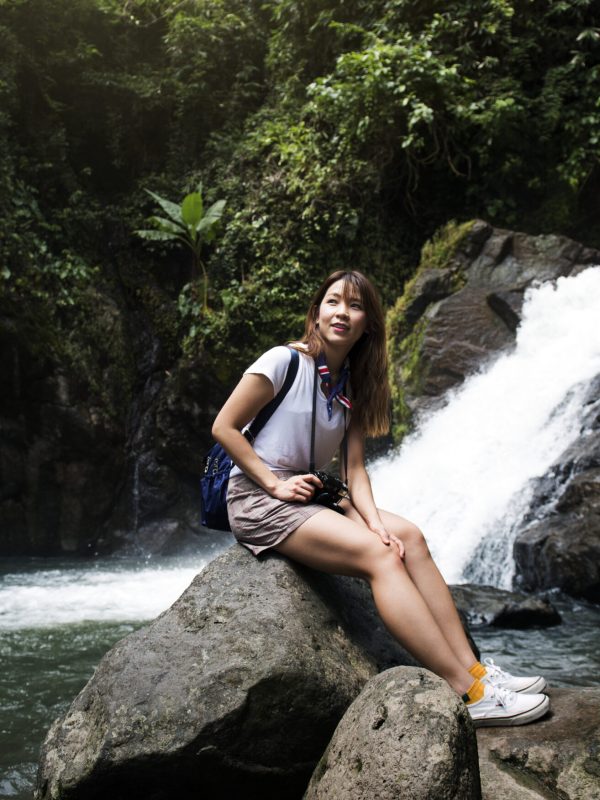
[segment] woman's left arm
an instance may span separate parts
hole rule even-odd
[[[364,436],[358,425],[352,420],[348,429],[347,445],[347,459],[346,472],[351,502],[370,530],[380,536],[383,542],[388,545],[393,544],[397,547],[401,558],[404,558],[404,546],[401,540],[386,530],[374,501],[371,484],[364,462]]]

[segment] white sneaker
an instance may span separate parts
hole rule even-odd
[[[482,679],[482,683],[488,683],[493,686],[523,694],[535,694],[543,692],[546,688],[547,684],[545,679],[541,676],[527,677],[517,677],[502,669],[490,658],[486,658],[483,663],[486,669],[487,673]]]
[[[549,710],[550,704],[549,698],[543,694],[520,694],[489,684],[484,684],[484,697],[477,702],[468,704],[467,708],[476,727],[515,726],[531,722],[541,717]]]

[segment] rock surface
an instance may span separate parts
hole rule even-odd
[[[20,308],[14,309],[0,296],[0,372],[3,381],[0,396],[0,555],[92,555],[124,548],[136,552],[168,552],[183,545],[192,547],[201,529],[198,517],[198,480],[201,459],[210,442],[209,427],[226,390],[199,358],[193,364],[181,358],[174,367],[147,318],[128,309],[125,298],[113,287],[112,294],[93,290],[83,330],[81,321],[68,335],[47,321],[47,329]]]
[[[600,374],[591,384],[587,393],[580,435],[541,479],[537,483],[528,517],[514,544],[514,553],[518,583],[529,591],[557,587],[572,595],[583,597],[594,602],[600,602]]]
[[[463,703],[444,681],[426,670],[399,666],[384,672],[371,679],[346,712],[313,775],[303,800],[449,800],[476,800],[481,797],[476,738],[470,717]]]
[[[35,798],[113,798],[171,800],[176,785],[178,798],[205,796],[213,798],[301,798],[311,774],[342,715],[369,677],[389,665],[406,663],[406,656],[383,629],[374,625],[372,611],[350,595],[357,583],[311,573],[309,585],[305,572],[275,554],[258,560],[236,544],[199,574],[178,601],[152,623],[122,640],[102,659],[94,675],[63,718],[53,723],[42,750]],[[346,607],[344,618],[322,597],[335,597]]]
[[[520,318],[525,290],[535,282],[542,282],[577,273],[587,266],[600,263],[600,253],[567,238],[551,235],[534,236],[494,228],[480,219],[462,226],[454,241],[443,242],[444,257],[431,255],[432,264],[425,255],[416,275],[390,313],[390,347],[392,355],[392,381],[396,399],[396,412],[408,425],[413,414],[436,407],[439,399],[448,389],[458,386],[493,356],[513,346]]]
[[[523,629],[533,627],[545,627],[560,624],[561,620],[560,614],[548,599],[500,589],[495,587],[464,584],[450,587],[453,598],[458,608],[463,614],[469,626],[488,625],[501,628]]]
[[[125,422],[132,366],[126,344],[127,331],[117,307],[105,296],[99,294],[92,299],[97,312],[95,354],[98,363],[88,370],[85,361],[87,342],[81,341],[80,363],[73,364],[72,342],[60,341],[52,348],[55,331],[36,328],[20,309],[6,308],[0,303],[0,372],[2,379],[0,398],[0,555],[48,555],[56,553],[88,552],[93,547],[95,536],[111,513],[125,467]]]
[[[600,800],[600,688],[581,688],[576,689],[555,689],[550,691],[552,710],[549,716],[534,724],[510,729],[494,728],[478,729],[477,733],[483,800],[546,800],[551,797],[566,800]]]

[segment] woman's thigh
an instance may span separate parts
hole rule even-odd
[[[369,578],[379,566],[384,564],[399,569],[403,569],[402,561],[397,553],[383,543],[379,536],[368,529],[360,517],[356,520],[352,514],[343,515],[328,509],[324,509],[304,522],[284,540],[273,548],[279,552],[307,566],[327,572]]]

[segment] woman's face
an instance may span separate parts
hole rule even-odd
[[[346,296],[343,278],[334,283],[328,288],[318,309],[317,320],[320,334],[328,345],[338,348],[343,348],[348,352],[364,333],[367,327],[367,317],[360,297],[350,289],[350,293]]]

